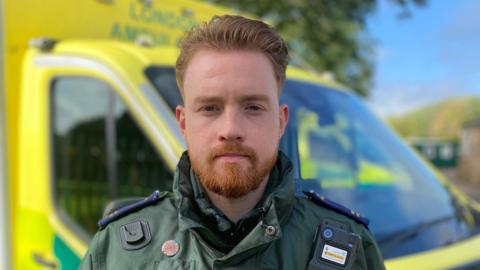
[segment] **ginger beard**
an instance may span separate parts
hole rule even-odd
[[[239,198],[257,189],[276,163],[278,152],[274,151],[269,158],[262,162],[258,160],[258,157],[254,150],[249,147],[243,146],[237,143],[230,143],[214,148],[207,155],[203,162],[200,157],[190,155],[191,167],[198,177],[203,187],[212,192],[227,198]],[[237,163],[223,163],[216,158],[227,153],[234,153],[247,156],[249,165]]]

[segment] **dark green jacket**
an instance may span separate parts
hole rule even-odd
[[[80,269],[213,269],[306,269],[311,257],[320,255],[311,253],[313,242],[317,228],[325,218],[331,219],[345,224],[347,230],[360,236],[361,240],[353,265],[353,270],[366,269],[371,270],[384,269],[382,258],[374,239],[365,226],[344,215],[318,205],[306,198],[294,196],[294,182],[291,163],[281,152],[278,161],[271,173],[264,197],[250,213],[236,224],[231,223],[224,215],[209,202],[204,192],[193,174],[186,154],[181,158],[175,175],[173,192],[164,192],[156,204],[122,217],[112,222],[96,234],[85,257]],[[126,238],[135,237],[140,223],[142,238],[130,246],[125,244]],[[127,231],[133,232],[133,236],[125,236]]]

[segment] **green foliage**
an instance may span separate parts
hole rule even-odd
[[[239,0],[235,1],[223,0],[209,0],[213,2],[256,15],[272,24],[277,29],[287,41],[293,53],[299,56],[317,71],[321,73],[327,72],[333,74],[335,79],[352,89],[362,96],[367,96],[371,87],[371,80],[373,73],[373,51],[372,46],[373,42],[365,31],[366,17],[375,10],[378,0],[347,0],[343,1],[325,0],[279,0],[275,1],[263,0]],[[400,7],[399,17],[408,17],[410,13],[408,8],[412,5],[424,5],[427,0],[394,0],[393,3]]]
[[[448,139],[458,139],[463,122],[480,118],[480,98],[470,97],[466,97],[447,100],[420,108],[401,117],[391,117],[387,119],[390,125],[403,137],[432,137]]]

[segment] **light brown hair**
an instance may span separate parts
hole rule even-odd
[[[246,18],[241,16],[225,15],[213,17],[208,23],[201,24],[191,29],[185,36],[180,45],[180,54],[176,62],[176,78],[178,86],[183,97],[183,83],[184,75],[190,60],[198,49],[205,48],[222,51],[235,50],[250,50],[259,51],[265,54],[271,61],[279,89],[281,88],[285,79],[285,74],[288,61],[288,51],[286,43],[276,32],[272,27],[261,21]]]

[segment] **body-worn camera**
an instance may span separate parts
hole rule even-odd
[[[324,219],[318,228],[316,234],[312,249],[310,259],[307,270],[328,270],[351,269],[361,240],[360,236],[349,231],[349,227],[345,223],[330,219]]]

